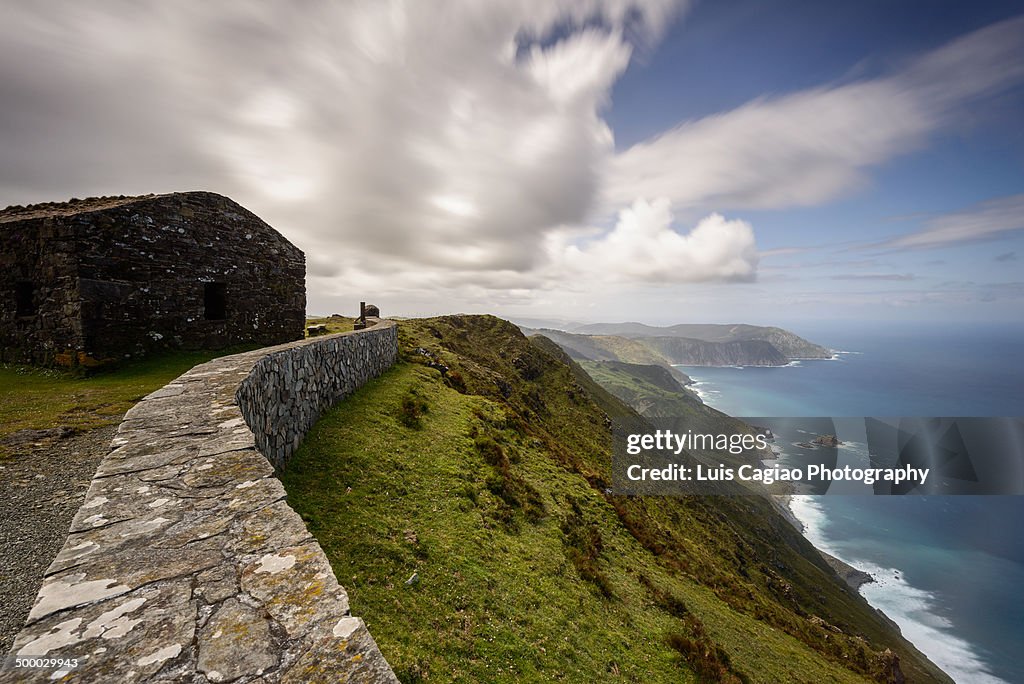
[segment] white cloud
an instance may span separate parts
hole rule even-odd
[[[915,280],[916,276],[910,273],[846,273],[829,276],[831,280],[866,281],[908,281]]]
[[[832,89],[817,89],[775,99],[756,100],[733,111],[684,124],[652,140],[634,146],[614,158],[606,188],[606,202],[612,206],[646,194],[665,196],[681,207],[724,206],[746,208],[771,208],[818,204],[864,183],[863,169],[920,143],[927,124],[927,114],[914,99],[888,83],[864,83]]]
[[[610,165],[604,194],[606,207],[617,207],[639,196],[665,196],[677,207],[702,207],[768,209],[821,204],[863,186],[870,168],[922,145],[930,133],[949,123],[958,111],[979,97],[988,96],[1024,80],[1024,16],[971,33],[925,55],[894,75],[853,83],[816,88],[784,96],[760,98],[729,112],[683,123],[669,131],[621,152]]]
[[[397,302],[434,297],[444,303],[541,299],[616,279],[648,287],[685,282],[754,279],[758,260],[752,227],[735,219],[737,209],[818,204],[866,183],[868,169],[920,144],[966,103],[1024,78],[1021,48],[1024,20],[1005,22],[931,52],[889,77],[758,99],[735,110],[686,123],[616,156],[612,132],[603,117],[612,88],[638,53],[652,48],[686,3],[672,0],[510,0],[501,2],[370,0],[292,5],[248,0],[153,2],[114,0],[102,3],[6,3],[0,39],[0,205],[78,196],[206,189],[229,195],[282,231],[307,252],[311,300],[374,291]],[[707,216],[687,231],[673,223],[672,210],[688,217]]]
[[[926,222],[924,229],[877,244],[870,247],[904,249],[921,249],[946,247],[962,243],[996,239],[1024,229],[1024,194],[1010,196],[994,199],[964,210],[935,217]]]
[[[603,104],[612,85],[628,65],[632,50],[631,46],[623,41],[619,32],[607,32],[596,29],[588,29],[566,39],[547,49],[543,49],[537,45],[532,45],[526,67],[535,80],[545,88],[556,102],[566,108],[580,103],[587,112],[593,112],[595,103]]]
[[[612,150],[612,134],[598,113],[636,48],[658,40],[680,5],[674,0],[517,0],[513,2],[354,0],[294,7],[268,2],[220,2],[12,5],[0,29],[0,135],[0,198],[16,203],[76,196],[204,188],[230,195],[293,239],[311,256],[311,273],[322,276],[356,273],[359,263],[385,260],[404,272],[470,273],[511,270],[526,273],[538,265],[544,235],[559,225],[583,222],[592,207],[604,161]]]
[[[719,214],[712,214],[703,219],[687,234],[681,234],[672,228],[673,219],[669,200],[660,198],[651,202],[639,198],[630,208],[621,211],[617,225],[608,234],[581,247],[570,245],[554,259],[571,274],[594,280],[610,280],[641,281],[666,284],[714,280],[735,281],[751,280],[755,277],[758,258],[753,230],[748,223],[738,220],[727,220]]]

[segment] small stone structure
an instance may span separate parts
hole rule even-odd
[[[207,191],[146,196],[102,198],[8,208],[0,212],[0,361],[90,363],[165,347],[218,348],[243,343],[270,345],[302,338],[305,320],[305,255],[262,220],[228,198]]]
[[[321,548],[292,509],[270,462],[282,465],[322,410],[388,368],[397,359],[397,330],[393,322],[382,321],[370,328],[217,359],[197,366],[141,401],[126,414],[108,456],[101,462],[66,542],[49,569],[27,621],[0,673],[0,683],[62,681],[100,683],[153,681],[224,682],[398,682],[361,619],[351,616],[347,598]],[[13,658],[78,659],[78,669],[15,669]]]

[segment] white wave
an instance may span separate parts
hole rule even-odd
[[[790,496],[788,503],[789,507],[794,516],[802,523],[804,536],[817,548],[833,555],[835,550],[828,543],[823,531],[826,520],[826,515],[820,505],[812,497],[804,496]]]
[[[969,642],[955,635],[954,626],[948,619],[936,613],[936,597],[931,593],[911,586],[898,571],[857,560],[856,566],[873,575],[877,581],[862,586],[860,592],[874,606],[882,610],[899,625],[905,637],[913,643],[937,665],[957,682],[965,682],[983,684],[1006,684],[1005,680],[998,678],[989,671],[986,663],[977,655]]]
[[[823,359],[830,361],[843,361],[842,356],[849,355],[862,355],[863,352],[856,351],[834,350],[830,350],[832,355],[827,359]]]
[[[687,385],[687,389],[695,393],[700,400],[706,404],[710,405],[711,400],[721,394],[721,391],[716,389],[711,389],[706,381],[695,381],[694,383]]]
[[[987,665],[974,651],[970,643],[954,634],[954,626],[948,619],[937,613],[937,600],[933,593],[910,586],[900,569],[883,567],[872,562],[850,557],[831,544],[824,532],[827,516],[820,504],[811,496],[790,496],[789,501],[790,510],[802,525],[804,536],[817,548],[839,558],[845,562],[872,575],[875,581],[862,585],[859,591],[871,605],[881,610],[898,624],[904,636],[923,652],[939,667],[957,682],[975,684],[1009,684],[990,672]]]

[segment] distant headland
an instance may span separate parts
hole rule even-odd
[[[651,326],[634,322],[607,324],[566,324],[549,327],[538,321],[531,321],[534,325],[519,325],[525,334],[541,333],[559,344],[575,360],[616,361],[667,366],[783,366],[801,359],[828,359],[833,357],[832,350],[808,341],[789,331],[776,327],[767,327],[742,324],[681,324],[664,327]]]

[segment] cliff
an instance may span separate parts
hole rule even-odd
[[[657,351],[672,363],[693,366],[780,366],[788,363],[789,359],[769,342],[762,340],[753,340],[713,342],[677,337],[649,337],[638,340],[648,347]]]
[[[569,333],[552,329],[541,329],[521,328],[524,335],[542,335],[558,344],[575,360],[616,361],[638,364],[654,364],[668,367],[672,363],[670,359],[641,341],[613,335],[586,335]]]
[[[283,477],[290,504],[301,514],[346,585],[354,612],[365,617],[379,646],[403,682],[423,679],[595,681],[610,678],[644,681],[886,681],[896,662],[911,681],[949,681],[836,575],[812,546],[765,500],[755,497],[617,497],[610,494],[610,417],[637,414],[592,380],[570,356],[545,337],[527,339],[511,324],[490,316],[448,316],[400,323],[400,363],[323,416],[291,459]]]
[[[613,361],[670,367],[674,364],[698,366],[780,366],[789,363],[790,359],[766,340],[755,340],[708,341],[674,336],[631,337],[615,335],[596,335],[569,333],[547,329],[536,329],[522,328],[525,335],[540,334],[550,338],[565,349],[576,360]]]
[[[580,334],[601,335],[613,335],[630,338],[678,337],[717,343],[726,342],[761,341],[769,343],[788,359],[830,358],[832,354],[830,350],[820,345],[815,344],[789,331],[776,327],[767,327],[744,324],[680,324],[664,327],[658,327],[637,323],[602,324],[578,326],[571,331]]]
[[[598,365],[617,373],[626,374],[666,392],[687,392],[686,387],[693,383],[692,379],[684,373],[673,368],[667,368],[663,366],[631,363],[616,361],[601,361]]]
[[[581,360],[577,364],[603,388],[645,417],[667,417],[684,415],[683,411],[693,405],[702,405],[700,399],[687,389],[664,367],[653,365],[630,364],[616,361],[593,361]],[[531,340],[540,341],[539,336]]]

